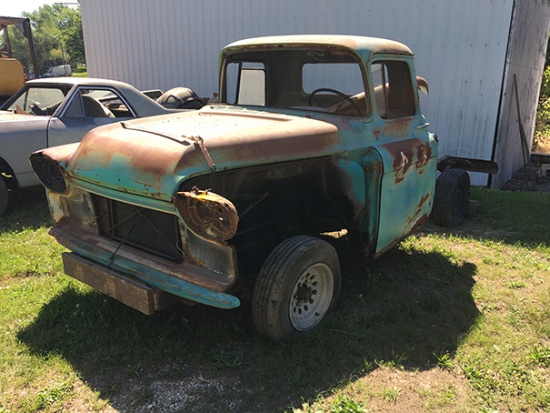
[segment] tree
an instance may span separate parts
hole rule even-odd
[[[533,151],[546,153],[550,152],[550,34],[547,48],[546,61],[546,65],[542,79],[535,125],[535,131],[533,145]]]
[[[57,3],[51,6],[45,5],[30,13],[23,13],[24,17],[28,17],[31,21],[35,48],[38,64],[42,72],[55,65],[71,62],[77,64],[85,64],[85,55],[80,8],[74,9],[62,4]],[[30,58],[27,41],[15,27],[9,26],[9,33],[14,57],[21,61],[26,70],[31,70]]]
[[[63,20],[60,20],[58,24],[66,51],[70,57],[71,61],[75,63],[85,64],[85,52],[81,16],[80,9],[76,10],[67,7],[62,14]]]

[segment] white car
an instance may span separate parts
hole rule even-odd
[[[163,97],[162,102],[170,101],[171,106],[164,107],[146,94],[123,82],[104,79],[65,77],[61,78],[38,79],[29,81],[0,108],[0,216],[8,208],[10,191],[40,184],[27,159],[32,152],[45,148],[80,141],[88,131],[98,126],[134,118],[164,114],[173,112],[173,102],[183,100],[169,91]],[[188,95],[196,96],[189,89],[179,88],[189,91]],[[160,96],[162,91],[155,91]]]

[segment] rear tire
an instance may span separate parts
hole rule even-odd
[[[8,208],[9,202],[9,198],[10,192],[3,178],[1,176],[0,178],[0,216],[1,216],[5,213]]]
[[[325,241],[309,236],[295,236],[284,241],[274,249],[263,264],[255,284],[253,293],[252,312],[255,325],[260,332],[274,342],[280,342],[297,331],[306,332],[316,327],[335,306],[339,295],[341,284],[341,277],[338,257],[335,249]]]
[[[442,173],[438,180],[435,193],[432,217],[435,223],[441,226],[449,227],[461,224],[464,220],[468,212],[470,193],[470,179],[469,175],[466,171],[459,169],[451,169]]]

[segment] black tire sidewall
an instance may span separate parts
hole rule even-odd
[[[325,315],[335,308],[341,287],[341,278],[339,261],[335,249],[325,241],[314,237],[304,236],[297,236],[286,240],[274,249],[263,265],[254,287],[252,309],[254,321],[259,331],[273,341],[280,342],[297,331],[290,320],[290,302],[297,282],[305,270],[315,264],[322,263],[328,265],[332,272],[334,287],[330,304]]]
[[[469,175],[466,171],[459,169],[451,169],[442,173],[438,181],[434,201],[432,216],[437,225],[450,227],[458,225],[463,222],[467,214],[470,195],[470,180]]]

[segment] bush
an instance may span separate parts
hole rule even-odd
[[[539,103],[537,111],[533,149],[534,152],[550,152],[550,66],[547,66],[543,74],[539,99]]]

